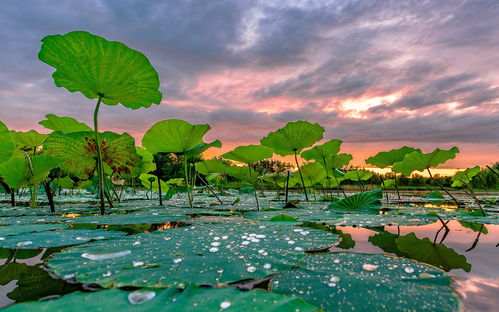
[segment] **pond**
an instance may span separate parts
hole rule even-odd
[[[57,302],[66,299],[86,307],[99,298],[78,296],[103,296],[126,308],[144,307],[155,302],[182,302],[186,308],[203,304],[207,310],[248,310],[270,308],[272,302],[285,310],[315,311],[319,306],[328,311],[337,309],[331,303],[340,305],[343,310],[366,310],[372,309],[430,311],[434,310],[455,311],[463,308],[468,311],[494,311],[499,303],[499,261],[499,228],[497,214],[497,198],[494,194],[481,197],[487,203],[488,217],[481,217],[456,210],[451,204],[431,203],[407,196],[404,203],[384,205],[381,214],[352,212],[344,213],[327,209],[328,202],[300,202],[296,208],[280,209],[284,205],[269,194],[261,199],[262,211],[256,211],[251,195],[241,195],[236,204],[216,205],[211,196],[199,195],[193,208],[185,207],[185,199],[179,198],[168,202],[168,206],[160,207],[148,200],[130,200],[117,206],[108,216],[94,215],[98,208],[91,204],[59,204],[59,213],[49,214],[47,207],[35,208],[2,206],[0,220],[0,266],[0,307],[40,309],[36,306],[21,306],[21,302],[64,297],[39,303],[57,311]],[[223,196],[223,202],[234,203],[237,196]],[[250,302],[259,302],[263,305],[252,306]],[[292,218],[284,223],[283,215]],[[303,199],[295,194],[292,199]]]

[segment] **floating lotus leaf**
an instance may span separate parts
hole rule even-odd
[[[404,215],[399,215],[391,214],[387,215],[367,214],[344,214],[343,218],[331,221],[326,221],[326,223],[341,226],[348,226],[371,227],[376,227],[388,225],[414,226],[419,225],[423,225],[435,222],[435,220],[424,218],[420,216]]]
[[[423,171],[428,168],[436,167],[441,164],[445,163],[447,160],[455,158],[459,150],[456,146],[447,150],[436,149],[430,153],[424,153],[417,151],[412,152],[405,155],[403,161],[395,163],[393,166],[392,171],[396,172],[401,173],[406,176],[410,176],[413,171]]]
[[[109,41],[103,38],[84,31],[75,31],[62,35],[51,35],[43,38],[41,49],[38,55],[40,60],[56,68],[53,76],[55,84],[59,87],[63,87],[72,92],[78,91],[90,99],[102,97],[102,102],[108,105],[116,105],[120,103],[126,107],[134,109],[151,106],[152,103],[159,104],[162,96],[158,89],[160,85],[157,72],[151,65],[147,57],[119,42]]]
[[[466,215],[460,216],[460,219],[467,221],[485,224],[492,224],[499,225],[499,215],[496,213],[492,214],[490,214],[486,216],[481,217],[473,216]]]
[[[333,203],[328,206],[329,209],[348,211],[359,211],[359,210],[371,212],[377,212],[381,207],[382,191],[381,189],[377,189],[371,191],[363,192],[352,195],[340,200]]]
[[[281,156],[293,155],[295,153],[300,154],[303,149],[311,146],[315,143],[323,138],[324,128],[318,124],[305,121],[298,121],[294,122],[290,122],[284,127],[268,134],[269,135],[261,139],[261,145],[271,147],[275,153]]]
[[[32,216],[20,216],[4,217],[0,217],[0,225],[24,224],[43,223],[60,222],[64,222],[70,219],[67,217],[56,215],[34,215]]]
[[[423,196],[421,196],[421,198],[438,199],[442,199],[446,198],[442,195],[442,193],[438,191],[434,191],[434,192],[429,193]]]
[[[69,133],[85,131],[93,131],[89,126],[82,122],[80,122],[75,119],[71,117],[61,117],[54,114],[48,114],[45,116],[46,120],[39,121],[39,124],[48,129],[55,131],[59,131],[65,133]]]
[[[81,179],[92,179],[96,168],[97,151],[95,141],[95,134],[92,132],[77,132],[65,134],[61,132],[55,132],[50,134],[43,147],[44,153],[55,157],[60,160],[62,168],[66,171]],[[129,174],[136,164],[140,162],[140,157],[136,154],[135,141],[129,134],[125,133],[120,135],[112,132],[104,132],[99,135],[101,140],[100,145],[102,152],[102,161],[108,166],[117,174]]]
[[[29,130],[31,131],[25,132],[11,131],[12,135],[12,138],[18,149],[29,151],[33,151],[33,149],[42,145],[46,139],[48,135],[39,133],[34,130]]]
[[[367,180],[373,176],[373,173],[368,171],[358,170],[354,170],[356,171],[349,171],[344,175],[344,179],[346,179],[354,181],[359,181],[363,180],[363,181]]]
[[[0,174],[11,188],[17,188],[28,184],[35,185],[45,180],[51,170],[59,166],[59,164],[56,158],[49,155],[36,155],[28,158],[22,157],[12,157],[6,162],[0,164]]]
[[[15,150],[15,145],[12,139],[12,136],[9,130],[4,123],[0,121],[0,163],[2,163],[10,159]]]
[[[341,145],[343,141],[341,140],[333,139],[320,145],[317,145],[308,150],[302,152],[301,157],[307,160],[315,160],[321,162],[326,158],[330,156],[338,154]]]
[[[208,124],[200,124],[194,125],[182,120],[175,119],[165,120],[155,123],[144,135],[141,145],[153,154],[162,153],[184,153],[202,144],[203,143],[202,138],[211,128]]]
[[[266,146],[258,145],[248,145],[246,146],[240,146],[231,151],[226,153],[222,155],[223,158],[232,160],[248,164],[263,160],[264,159],[271,158],[273,154],[272,148]]]
[[[12,236],[34,232],[39,232],[66,228],[69,226],[62,224],[20,224],[17,225],[0,226],[0,237]]]
[[[371,164],[375,166],[380,168],[384,168],[392,165],[397,162],[401,162],[404,158],[406,154],[416,151],[421,152],[421,150],[406,146],[402,146],[404,147],[397,149],[393,149],[389,151],[384,152],[380,152],[374,156],[370,157],[365,160],[366,164]]]
[[[301,209],[296,209],[292,208],[288,209],[275,210],[263,211],[253,211],[245,213],[244,218],[263,221],[270,221],[273,217],[284,214],[288,215],[300,221],[315,221],[336,220],[341,218],[343,216],[341,214],[337,214],[331,211],[326,210],[312,209],[307,208]]]
[[[65,312],[69,306],[73,312],[99,311],[103,310],[116,311],[144,311],[148,312],[161,311],[187,312],[194,311],[200,312],[223,311],[262,312],[300,311],[307,312],[317,311],[318,309],[299,298],[270,293],[262,290],[241,291],[233,287],[219,288],[200,288],[190,284],[184,291],[174,288],[162,289],[148,288],[131,291],[116,289],[105,290],[96,292],[75,292],[61,298],[45,301],[16,304],[5,309],[6,312],[13,312],[17,311],[28,312],[32,311],[41,312],[45,311],[56,312]]]
[[[13,236],[6,236],[4,240],[0,240],[0,248],[16,248],[24,249],[22,248],[32,249],[50,247],[67,246],[81,244],[85,243],[91,240],[100,240],[112,237],[120,236],[125,234],[125,232],[98,230],[61,230],[57,231],[47,231],[31,233],[24,233]]]
[[[144,224],[157,224],[180,221],[189,218],[186,216],[169,214],[164,208],[164,212],[160,213],[156,212],[143,211],[133,212],[125,214],[99,215],[85,216],[78,217],[71,219],[71,223],[88,223],[108,225],[121,225]]]
[[[410,233],[396,239],[397,248],[403,252],[409,255],[409,257],[415,260],[433,265],[441,268],[446,271],[460,268],[467,272],[471,271],[471,264],[467,263],[466,257],[457,253],[451,248],[447,247],[443,244],[434,244],[429,238],[418,239],[414,233]]]
[[[272,292],[298,296],[326,311],[457,311],[461,311],[461,303],[459,297],[451,288],[451,279],[444,275],[442,271],[433,267],[405,259],[380,255],[373,255],[349,253],[328,253],[306,256],[299,266],[274,278],[271,283]]]
[[[94,242],[80,247],[69,248],[53,256],[48,263],[49,269],[61,276],[73,273],[77,281],[96,283],[105,287],[138,286],[155,286],[168,287],[174,285],[184,285],[190,282],[201,285],[233,282],[248,278],[258,279],[272,274],[290,269],[299,259],[305,255],[304,251],[309,249],[328,246],[339,241],[337,236],[331,233],[312,229],[305,229],[284,225],[239,225],[214,224],[209,225],[175,228],[163,231],[133,235],[107,241]],[[111,274],[107,274],[103,268],[107,268]]]
[[[453,184],[452,182],[452,187],[459,187],[463,186],[463,182],[460,180],[464,180],[467,183],[471,183],[472,178],[476,176],[480,171],[481,170],[480,166],[474,166],[476,167],[465,169],[467,170],[461,171],[456,173],[452,178]]]

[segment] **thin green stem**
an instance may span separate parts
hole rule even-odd
[[[298,170],[302,184],[303,188],[303,190],[305,194],[306,201],[309,201],[305,185],[303,177],[301,171],[298,161],[297,157],[297,153],[295,149],[294,154],[295,161],[298,169]]]
[[[94,112],[94,124],[95,142],[97,153],[97,166],[99,181],[99,190],[100,208],[100,212],[102,216],[105,212],[104,191],[104,173],[102,157],[100,145],[99,133],[98,124],[98,114],[100,106],[102,100],[102,96],[99,96]]]
[[[154,158],[156,164],[156,168],[155,172],[158,182],[159,200],[160,206],[164,205],[163,204],[162,199],[162,193],[160,175],[160,170],[159,157],[157,153],[156,155],[155,153]]]
[[[247,163],[249,172],[250,180],[253,186],[253,191],[257,206],[257,209],[259,212],[260,208],[257,193],[257,187],[255,182],[253,181],[251,168],[249,163],[248,165]]]
[[[461,205],[460,204],[454,196],[443,187],[433,176],[429,168],[427,168],[428,174],[429,172],[430,177],[445,193],[450,196],[455,203],[456,203],[457,207],[457,209],[459,209]]]
[[[398,199],[400,200],[401,198],[398,186],[397,177],[397,173],[395,173],[394,180],[395,187],[397,192]]]
[[[184,168],[185,181],[187,189],[188,199],[190,208],[193,208],[193,201],[190,187],[189,183],[189,179],[187,165],[187,154],[184,152],[183,158]]]

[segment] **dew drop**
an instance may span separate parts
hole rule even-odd
[[[414,273],[414,269],[411,267],[405,267],[404,270],[407,274],[411,274]]]
[[[133,246],[137,246],[141,244],[141,242],[139,241],[137,241],[132,244]]]
[[[377,270],[378,266],[377,265],[369,264],[363,264],[362,269],[366,271],[373,271]]]
[[[289,245],[295,244],[295,241],[291,240],[290,241],[289,239],[288,244],[291,244]]]
[[[260,234],[255,236],[256,238],[261,239],[266,238],[266,235]]]
[[[76,237],[76,240],[86,241],[91,240],[101,240],[106,238],[103,236],[88,237],[82,236],[84,237]]]
[[[259,252],[257,253],[261,254],[265,253],[265,250],[263,249],[261,249],[257,251]]]
[[[108,277],[112,275],[112,272],[110,271],[108,271],[102,274],[103,277]]]
[[[220,251],[219,250],[219,248],[215,247],[213,247],[208,250],[213,253]]]
[[[222,236],[223,241],[224,240],[227,240],[228,238],[228,236]]]
[[[173,259],[173,262],[176,264],[181,262],[184,260],[181,258],[175,258],[177,259]]]
[[[330,282],[337,283],[340,281],[340,278],[336,276],[331,276],[330,278]]]
[[[74,277],[76,275],[73,273],[69,273],[71,274],[67,274],[63,276],[63,279],[70,279]]]
[[[419,276],[419,278],[435,278],[436,276],[432,274],[428,273],[420,273]]]
[[[144,266],[145,263],[142,261],[133,261],[133,267],[140,267]]]
[[[243,245],[247,245],[250,244],[250,241],[243,241],[242,243]]]
[[[269,269],[273,266],[269,263],[265,263],[263,266],[264,269]]]
[[[91,260],[97,261],[104,260],[112,259],[122,257],[128,255],[132,253],[130,250],[122,250],[124,251],[109,252],[103,251],[105,252],[85,253],[81,254],[81,257]]]
[[[129,292],[128,298],[129,302],[134,305],[142,304],[154,298],[156,294],[154,291],[145,291],[137,290],[139,291],[134,291],[130,293]]]
[[[15,245],[20,247],[24,246],[27,246],[33,244],[33,242],[31,241],[27,241],[23,242],[20,242]]]
[[[2,241],[6,239],[4,237],[0,237],[0,241]]]
[[[227,301],[224,301],[220,303],[220,308],[222,309],[226,309],[230,307],[231,306],[231,302]]]
[[[256,267],[252,266],[249,266],[247,269],[248,272],[252,273],[256,271]]]
[[[297,251],[302,251],[305,250],[301,247],[295,247],[294,250]]]
[[[216,247],[221,245],[221,243],[219,242],[213,242],[212,241],[211,246],[215,246]]]
[[[336,283],[333,282],[326,284],[330,287],[335,287],[336,285]]]
[[[216,241],[220,239],[221,238],[217,236],[212,239]]]

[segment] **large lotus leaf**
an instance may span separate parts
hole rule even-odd
[[[436,167],[441,164],[445,163],[447,160],[455,158],[456,154],[460,151],[457,147],[453,147],[448,150],[435,149],[432,153],[424,153],[417,151],[411,152],[405,155],[404,159],[400,162],[395,163],[393,166],[392,171],[396,172],[401,173],[406,176],[410,176],[413,171],[423,171],[428,168]]]
[[[67,221],[68,217],[61,216],[57,215],[42,215],[40,216],[34,215],[32,216],[24,216],[0,217],[0,225],[22,224],[43,223],[60,222]]]
[[[95,136],[93,132],[77,132],[65,134],[61,132],[53,132],[49,136],[44,144],[43,149],[44,153],[58,158],[61,164],[61,168],[81,179],[88,179],[92,178],[96,168],[97,150],[95,142]],[[129,134],[125,133],[120,135],[112,132],[104,132],[99,135],[103,163],[113,170],[116,174],[130,174],[131,170],[140,162],[140,157],[137,155],[134,140]]]
[[[56,68],[53,76],[55,84],[59,87],[63,87],[72,92],[80,92],[88,98],[92,99],[102,97],[102,102],[108,105],[116,105],[120,103],[126,107],[134,109],[151,106],[152,103],[159,104],[162,96],[158,89],[160,85],[157,72],[152,66],[146,56],[139,52],[130,48],[119,42],[109,41],[101,37],[82,31],[74,31],[63,35],[51,35],[43,38],[41,49],[38,55],[40,60]]]
[[[138,167],[140,170],[139,174],[140,173],[147,173],[156,170],[156,165],[153,161],[153,155],[148,151],[144,148],[136,146],[136,153],[142,158],[139,164],[138,163]]]
[[[68,133],[86,131],[93,131],[89,126],[82,122],[80,122],[75,119],[71,117],[61,117],[54,114],[48,114],[45,116],[46,120],[39,121],[39,124],[48,129],[55,131],[59,131],[64,133]]]
[[[284,214],[292,217],[299,221],[317,221],[336,220],[342,218],[342,215],[327,210],[311,209],[300,209],[291,208],[287,209],[272,210],[264,211],[265,210],[257,211],[251,211],[244,214],[244,218],[255,220],[266,221],[270,221],[273,217]]]
[[[162,289],[148,288],[133,291],[129,290],[113,289],[94,292],[75,292],[61,298],[45,301],[16,304],[5,309],[6,312],[13,312],[17,311],[28,312],[32,311],[41,312],[45,311],[56,312],[66,312],[69,306],[73,312],[100,311],[137,311],[146,312],[165,311],[186,312],[195,311],[199,312],[224,311],[256,312],[307,311],[317,311],[318,309],[299,298],[270,293],[259,289],[247,291],[241,291],[234,287],[216,288],[202,288],[190,285],[183,290],[175,288]]]
[[[326,178],[327,175],[323,167],[317,162],[311,162],[313,163],[308,163],[300,167],[301,170],[305,185],[306,186],[312,186],[318,183],[322,180]],[[299,182],[300,182],[301,185],[301,179]]]
[[[452,182],[452,187],[459,187],[463,186],[463,182],[460,180],[464,180],[467,183],[471,183],[472,178],[477,175],[480,171],[481,170],[480,166],[476,166],[472,168],[467,168],[466,170],[462,171],[456,173],[452,178],[453,184]]]
[[[311,146],[315,143],[323,138],[324,128],[318,124],[305,121],[298,121],[294,122],[289,122],[286,126],[268,134],[268,135],[261,140],[261,145],[271,147],[275,153],[281,156],[291,155],[295,153],[300,154],[303,149]]]
[[[434,244],[429,238],[418,239],[414,233],[410,233],[396,239],[397,248],[403,252],[409,255],[409,257],[415,260],[433,265],[441,268],[446,271],[460,268],[467,272],[471,271],[471,264],[467,263],[466,257],[457,253],[451,248],[447,247],[443,244]]]
[[[349,171],[344,175],[344,179],[346,179],[354,181],[367,180],[373,176],[372,172],[360,170],[357,170],[353,171]]]
[[[251,183],[252,184],[258,180],[258,173],[253,169],[252,168],[248,169],[248,166],[229,166],[231,167],[227,167],[227,171],[226,173],[230,176],[234,178],[242,181]]]
[[[341,145],[343,141],[337,139],[333,139],[320,145],[317,145],[312,148],[301,153],[301,157],[307,160],[311,160],[322,161],[326,158],[330,156],[338,154]]]
[[[197,171],[202,174],[206,175],[210,173],[226,173],[228,169],[228,167],[223,160],[219,159],[210,159],[212,160],[207,160],[200,162],[195,163],[196,171]]]
[[[273,154],[272,148],[266,146],[258,145],[248,145],[246,146],[240,146],[231,151],[226,153],[222,155],[223,158],[232,160],[248,164],[263,160],[264,159],[271,158]]]
[[[18,225],[0,226],[0,237],[11,236],[28,233],[35,232],[41,232],[45,231],[52,230],[67,228],[69,225],[59,224],[20,224]]]
[[[203,143],[202,138],[211,128],[208,124],[200,124],[194,125],[182,120],[174,119],[159,121],[151,127],[144,135],[142,142],[143,147],[153,154],[162,153],[184,153],[202,144]]]
[[[159,192],[158,178],[154,175],[144,173],[139,176],[139,178],[143,186],[149,189],[152,187],[152,191]],[[167,192],[170,188],[163,180],[160,180],[162,193],[163,192]]]
[[[13,236],[6,236],[4,240],[0,240],[0,247],[5,248],[10,248],[31,249],[51,247],[66,246],[82,244],[92,240],[101,240],[112,237],[120,236],[125,234],[124,232],[114,231],[107,231],[98,229],[100,230],[70,230],[48,231],[29,233],[24,233]]]
[[[461,305],[459,297],[451,288],[451,279],[440,270],[433,267],[405,259],[380,255],[373,255],[350,253],[329,253],[312,255],[305,258],[299,266],[276,277],[271,283],[272,292],[277,293],[300,296],[308,302],[318,306],[326,311],[460,311]]]
[[[13,140],[18,148],[23,150],[27,149],[28,150],[32,150],[37,147],[42,146],[47,137],[47,134],[41,134],[34,130],[31,130],[27,132],[11,131]]]
[[[28,158],[22,157],[13,157],[6,162],[0,164],[0,174],[6,182],[11,188],[17,188],[29,184],[37,184],[45,180],[50,171],[59,165],[57,159],[49,155],[36,155]]]
[[[328,209],[340,210],[345,211],[357,211],[378,212],[381,207],[381,200],[383,195],[381,189],[377,189],[375,190],[358,193],[337,201],[329,205]]]
[[[186,155],[189,157],[197,157],[203,153],[210,148],[214,147],[219,148],[223,147],[221,141],[217,140],[216,140],[209,143],[201,143],[201,144],[194,147],[188,151],[187,151]]]
[[[15,145],[12,139],[12,136],[9,130],[4,123],[0,121],[0,163],[2,163],[10,159],[15,150]]]
[[[480,232],[484,234],[484,235],[488,234],[488,230],[486,226],[482,223],[466,221],[458,221],[461,226],[465,228],[468,228],[475,232]]]
[[[393,149],[389,151],[384,152],[380,152],[377,154],[368,158],[365,160],[366,164],[371,164],[379,168],[384,168],[388,166],[392,166],[395,162],[401,162],[404,158],[406,154],[416,151],[421,152],[421,150],[406,146],[402,146],[404,147],[397,149]]]
[[[55,178],[53,181],[54,185],[55,185],[58,187],[65,189],[70,189],[74,188],[75,182],[68,176],[61,178]]]
[[[168,287],[174,285],[180,286],[190,282],[200,285],[226,283],[249,278],[259,279],[272,274],[290,269],[305,254],[305,250],[328,246],[339,241],[337,235],[324,231],[277,225],[240,225],[213,224],[198,226],[173,228],[168,230],[132,235],[107,241],[94,242],[80,247],[69,248],[53,256],[48,263],[49,269],[61,276],[73,273],[76,281],[96,283],[105,287],[138,286],[149,286]],[[108,269],[111,274],[103,275]]]
[[[326,223],[333,224],[339,226],[348,226],[371,227],[378,227],[388,225],[415,226],[427,224],[435,222],[435,220],[427,219],[418,216],[404,215],[397,215],[391,214],[387,215],[369,214],[345,214],[343,217],[336,220],[330,221],[325,221]]]
[[[341,154],[333,155],[326,158],[326,162],[328,170],[337,169],[341,168],[343,166],[347,166],[352,159],[354,157],[350,154],[343,153]]]
[[[72,219],[68,222],[76,224],[90,224],[88,223],[106,225],[123,225],[146,224],[160,224],[181,221],[189,218],[184,215],[172,215],[172,212],[163,208],[163,212],[159,213],[158,212],[142,211],[135,212],[124,214],[100,215],[82,216]]]

